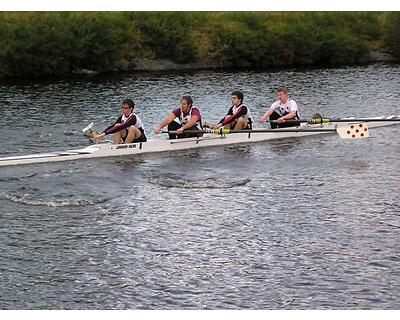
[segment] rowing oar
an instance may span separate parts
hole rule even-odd
[[[322,117],[309,119],[291,119],[285,120],[285,123],[301,123],[316,124],[340,122],[380,122],[384,121],[388,122],[393,121],[400,121],[400,116],[396,116],[398,117],[375,118],[346,118],[348,119],[342,118],[326,118]],[[266,122],[274,123],[278,123],[278,120],[267,120]]]
[[[334,128],[293,128],[291,129],[287,128],[271,129],[252,129],[234,130],[221,128],[217,129],[195,130],[184,130],[183,133],[193,134],[200,133],[204,133],[224,135],[228,134],[243,133],[255,134],[260,133],[270,133],[293,132],[337,132],[341,138],[348,138],[352,139],[357,138],[365,138],[369,137],[369,130],[366,123],[358,123],[356,124],[351,124],[347,126],[342,126]],[[176,131],[161,131],[161,133],[178,134],[183,134]]]

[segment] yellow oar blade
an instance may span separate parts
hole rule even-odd
[[[340,126],[336,128],[337,132],[341,138],[346,139],[369,138],[369,131],[368,127],[366,123],[353,123],[355,124],[351,124],[344,126]]]

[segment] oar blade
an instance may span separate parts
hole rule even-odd
[[[90,141],[93,142],[93,139],[92,139],[97,133],[97,131],[93,130],[93,127],[94,125],[92,121],[89,125],[82,129],[82,132],[85,137],[89,138]]]
[[[344,126],[340,126],[336,128],[337,132],[341,138],[346,139],[351,139],[368,138],[369,136],[369,131],[368,127],[366,123],[355,123]]]
[[[82,130],[83,134],[85,134],[93,128],[94,124],[92,121],[91,123],[84,128]]]

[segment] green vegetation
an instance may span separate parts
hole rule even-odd
[[[15,13],[11,14],[3,13],[0,17],[0,76],[30,76],[68,74],[76,68],[92,68],[102,70],[108,70],[117,59],[127,55],[129,51],[129,42],[132,37],[132,33],[127,23],[120,20],[118,14],[89,14],[77,13],[73,14],[67,13]]]
[[[388,51],[392,53],[396,58],[400,60],[400,31],[399,33],[400,27],[400,12],[396,12],[394,13],[390,13],[386,15],[383,23],[384,27],[384,38],[385,46],[389,49]]]
[[[331,64],[348,64],[360,62],[370,50],[378,50],[390,52],[400,59],[400,13],[366,13],[328,12],[274,13],[264,12],[228,13],[176,12],[36,12],[2,12],[0,16],[0,78],[9,77],[24,77],[68,74],[83,68],[109,72],[117,62],[123,58],[129,60],[136,57],[153,59],[164,58],[180,63],[203,61],[215,62],[225,66],[259,68],[296,65]]]
[[[181,63],[194,61],[198,56],[198,46],[194,37],[189,31],[196,28],[197,23],[196,18],[184,13],[180,14],[165,12],[166,13],[142,14],[132,15],[130,20],[135,22],[136,27],[143,36],[141,40],[143,46],[149,51],[153,51],[154,56],[162,58],[171,58]]]

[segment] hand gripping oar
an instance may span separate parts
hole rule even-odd
[[[338,122],[336,123],[345,122],[381,122],[400,121],[400,116],[388,116],[390,117],[368,118],[334,118],[318,117],[310,119],[289,119],[284,121],[284,123],[303,123],[314,124],[333,123]],[[267,120],[266,122],[274,123],[278,123],[278,120]]]
[[[366,123],[357,123],[344,126],[337,126],[333,128],[310,128],[294,127],[290,128],[268,129],[252,129],[234,130],[221,128],[217,129],[195,130],[184,130],[183,133],[204,133],[224,135],[228,134],[243,133],[257,134],[258,133],[271,133],[294,132],[337,132],[341,138],[346,139],[365,138],[369,137],[369,131],[368,127]],[[161,133],[182,134],[175,131],[161,131]]]

